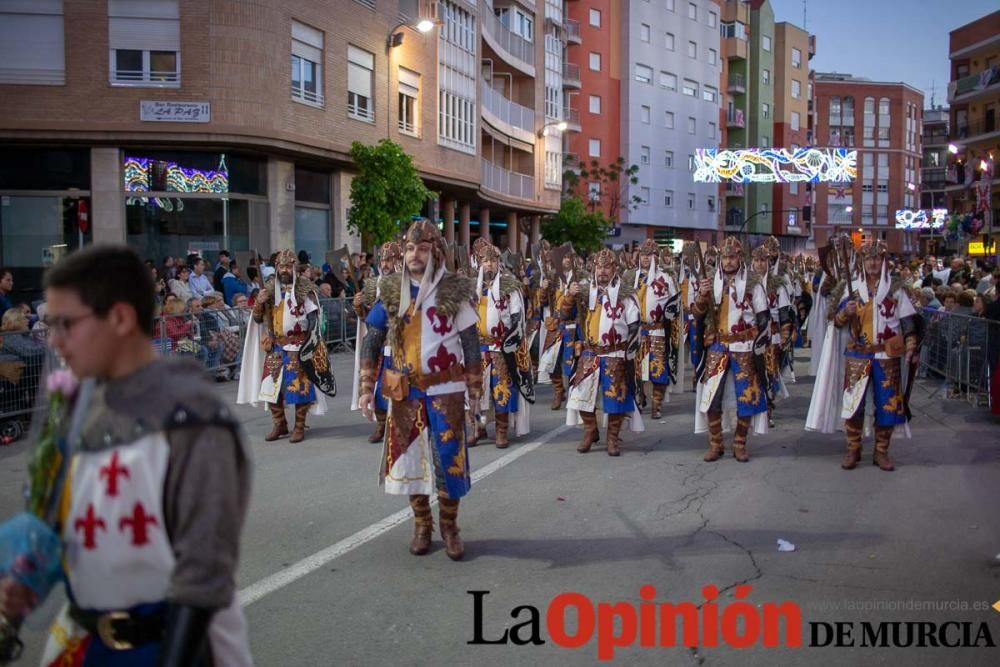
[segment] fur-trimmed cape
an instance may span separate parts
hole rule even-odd
[[[714,302],[714,290],[709,293],[709,303],[704,318],[704,333],[716,333],[719,320],[719,305]],[[748,271],[746,279],[745,294],[752,294],[756,287],[761,284],[760,275]]]
[[[310,298],[318,304],[319,300],[319,296],[318,289],[312,281],[302,276],[296,276],[295,281],[295,297],[297,302],[301,302],[305,299]],[[273,307],[273,300],[269,299],[266,303],[262,304],[263,321],[262,322],[267,332],[273,335],[271,311]],[[272,275],[264,282],[264,287],[271,295],[275,295],[276,276]]]
[[[471,278],[455,273],[445,273],[435,289],[436,293],[435,305],[439,312],[449,318],[455,317],[463,304],[470,304],[475,297],[476,281]],[[403,320],[399,314],[402,274],[397,273],[383,277],[380,288],[381,299],[386,309],[389,319],[387,338],[394,359],[401,359],[402,343],[401,339]]]

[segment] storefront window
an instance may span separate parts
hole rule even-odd
[[[60,254],[80,248],[82,243],[87,244],[91,243],[90,212],[90,197],[46,196],[14,196],[2,195],[0,199],[0,244],[3,266],[39,268],[50,265]],[[81,220],[84,231],[80,232]]]
[[[330,249],[330,238],[329,209],[296,206],[295,213],[295,250],[306,250],[310,255],[312,264],[321,266],[326,261],[325,256]]]
[[[214,264],[219,250],[226,249],[232,252],[249,250],[252,202],[239,199],[207,198],[153,198],[129,197],[126,207],[127,243],[145,259],[151,259],[159,264],[165,256],[184,256],[197,252]]]
[[[73,150],[60,150],[17,148],[2,147],[0,151],[0,190],[90,190],[90,153],[89,149]]]

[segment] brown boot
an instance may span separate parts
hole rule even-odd
[[[383,411],[375,411],[376,421],[376,426],[374,431],[368,438],[368,442],[373,443],[381,442],[383,440],[385,433],[387,417],[387,412]]]
[[[497,412],[495,415],[495,425],[496,433],[495,444],[497,449],[504,449],[509,446],[508,435],[508,430],[510,413],[503,413]]]
[[[773,405],[769,403],[768,406],[768,424],[769,428],[775,428],[775,422],[773,416]]]
[[[862,444],[863,420],[858,420],[850,419],[845,422],[845,428],[847,443],[847,452],[842,462],[841,467],[845,470],[852,470],[857,466],[861,458]]]
[[[414,534],[409,547],[410,554],[420,556],[427,554],[430,550],[433,521],[428,495],[410,495],[410,505],[414,515]]]
[[[667,385],[653,384],[652,387],[652,395],[651,418],[654,419],[659,419],[661,416],[661,408],[665,395],[666,395]]]
[[[553,375],[551,378],[553,384],[554,394],[553,401],[551,405],[551,410],[555,411],[561,409],[565,396],[565,389],[564,389],[562,376],[561,374],[557,376]]]
[[[882,471],[894,471],[894,466],[888,456],[889,447],[894,428],[893,426],[884,427],[882,426],[875,426],[875,452],[873,458],[873,464],[878,466]]]
[[[606,446],[608,455],[615,457],[620,456],[620,441],[619,436],[620,430],[625,418],[625,414],[613,414],[608,416],[608,424],[606,438]]]
[[[709,447],[704,456],[704,462],[713,462],[719,459],[723,456],[724,452],[722,425],[722,415],[718,412],[707,412],[708,421],[709,443]]]
[[[579,414],[584,423],[584,429],[581,441],[576,448],[579,453],[586,453],[590,451],[592,445],[599,440],[599,433],[596,412],[589,412],[581,411]]]
[[[479,445],[481,440],[485,440],[487,437],[487,433],[486,429],[482,424],[479,418],[475,418],[474,422],[469,429],[471,434],[467,443],[467,447],[473,447]]]
[[[295,424],[289,439],[289,443],[296,443],[300,442],[304,439],[306,416],[311,404],[295,404]]]
[[[439,521],[441,536],[445,544],[445,549],[448,557],[454,561],[461,560],[464,555],[464,545],[459,535],[460,530],[457,524],[457,519],[459,504],[459,500],[439,496]]]
[[[272,418],[273,427],[270,433],[264,437],[266,442],[272,442],[277,440],[282,437],[287,436],[289,432],[285,415],[284,402],[282,401],[275,403],[268,403]]]
[[[736,426],[733,445],[734,457],[738,462],[749,462],[746,443],[751,421],[750,417],[739,417]]]

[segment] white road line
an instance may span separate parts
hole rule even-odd
[[[412,515],[410,508],[405,508],[361,530],[342,540],[303,559],[280,571],[242,589],[238,594],[240,604],[245,607],[319,569],[333,560],[378,537],[396,526],[409,520]],[[548,432],[538,439],[515,449],[473,473],[472,481],[477,482],[519,459],[570,428],[565,424]],[[432,504],[436,502],[436,498],[432,498]]]

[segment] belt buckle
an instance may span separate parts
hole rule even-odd
[[[114,611],[103,614],[98,618],[97,625],[98,634],[104,644],[114,650],[128,650],[134,647],[132,643],[127,641],[119,640],[116,635],[113,623],[120,620],[126,620],[130,618],[130,613],[122,611]]]

